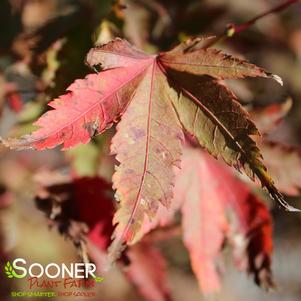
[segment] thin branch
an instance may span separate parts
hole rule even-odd
[[[232,23],[229,24],[223,33],[223,34],[219,35],[213,39],[209,40],[202,48],[207,48],[211,46],[228,38],[232,37],[236,34],[241,32],[247,29],[253,25],[259,20],[263,18],[268,15],[279,12],[284,10],[293,4],[294,4],[301,1],[299,0],[289,0],[285,2],[263,13],[262,13],[248,21],[239,25]]]

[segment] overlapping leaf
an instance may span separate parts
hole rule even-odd
[[[37,206],[51,219],[51,223],[55,225],[61,233],[74,242],[77,246],[87,237],[93,241],[99,248],[106,249],[110,242],[110,237],[113,231],[112,220],[114,212],[113,199],[113,194],[111,190],[111,186],[103,179],[96,177],[83,177],[72,181],[60,180],[50,184],[46,185],[46,183],[41,184],[41,190],[36,199]]]
[[[83,254],[84,259],[87,256],[97,264],[98,270],[103,272],[105,266],[106,250],[109,244],[111,235],[113,230],[112,221],[114,211],[113,204],[113,193],[109,184],[101,178],[95,177],[84,177],[75,179],[72,181],[65,181],[47,186],[43,183],[41,191],[36,199],[38,207],[45,212],[52,224],[56,225],[59,231],[73,241],[76,246],[84,246],[87,250],[87,254]],[[170,299],[170,293],[166,277],[166,263],[164,258],[151,242],[145,241],[141,241],[136,245],[127,250],[126,256],[119,260],[119,265],[127,278],[147,300],[154,301],[164,301]]]
[[[251,192],[249,187],[238,179],[226,166],[212,159],[203,151],[196,149],[185,149],[182,164],[182,172],[178,175],[175,188],[175,195],[182,200],[183,226],[183,241],[189,251],[192,267],[203,292],[208,294],[217,291],[220,287],[220,273],[219,264],[221,252],[224,242],[228,240],[234,248],[235,258],[240,267],[251,273],[258,284],[270,288],[273,284],[271,276],[271,255],[272,251],[271,218],[265,205]]]
[[[159,251],[149,242],[145,242],[143,241],[138,244],[132,247],[128,250],[127,254],[130,261],[130,265],[124,269],[127,276],[131,281],[138,289],[142,296],[151,301],[164,301],[171,300],[170,295],[170,290],[167,284],[166,277],[166,263],[164,258]]]
[[[50,148],[60,144],[68,148],[80,143],[87,143],[94,134],[103,132],[121,117],[112,145],[112,151],[120,163],[112,180],[120,206],[114,218],[116,226],[113,243],[110,249],[110,257],[112,261],[118,257],[124,243],[133,243],[142,236],[141,230],[148,220],[155,216],[160,206],[168,207],[172,198],[172,188],[174,184],[174,166],[179,166],[184,128],[196,137],[201,145],[208,149],[214,156],[221,157],[230,165],[243,170],[252,178],[256,175],[272,197],[282,204],[286,209],[293,210],[284,200],[275,187],[262,162],[259,150],[250,136],[258,134],[257,129],[246,113],[240,106],[232,92],[219,83],[218,79],[239,78],[250,76],[270,77],[279,80],[277,77],[256,66],[213,49],[200,47],[205,40],[201,38],[191,40],[178,46],[169,52],[156,55],[148,55],[135,48],[125,41],[118,39],[93,49],[88,54],[87,61],[90,66],[100,65],[103,71],[98,74],[90,74],[83,80],[78,80],[70,86],[67,94],[51,102],[50,106],[54,108],[41,117],[36,124],[41,128],[34,132],[17,140],[8,140],[3,143],[13,148],[25,148],[32,147],[38,149]]]
[[[181,173],[177,177],[175,189],[175,198],[182,202],[182,208],[183,240],[189,252],[192,268],[198,280],[201,289],[205,292],[212,292],[218,290],[220,286],[220,282],[217,270],[217,261],[219,257],[227,228],[228,227],[223,210],[220,193],[222,194],[216,180],[211,181],[214,176],[210,174],[209,166],[206,166],[206,162],[202,158],[200,151],[186,150],[183,156]]]

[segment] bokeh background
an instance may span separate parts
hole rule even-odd
[[[0,133],[1,137],[14,136],[29,132],[32,128],[32,122],[45,111],[47,102],[62,93],[74,79],[83,77],[90,71],[84,63],[86,53],[93,44],[106,41],[115,36],[125,37],[137,46],[149,52],[165,50],[192,35],[215,35],[223,32],[228,23],[240,24],[278,4],[281,0],[185,0],[135,0],[129,1],[87,0],[0,0]],[[50,229],[43,213],[36,208],[34,198],[38,189],[37,178],[42,179],[48,171],[59,170],[64,174],[70,171],[83,176],[101,175],[109,180],[112,174],[112,158],[109,154],[109,141],[112,131],[91,143],[63,153],[57,150],[39,152],[33,151],[12,151],[0,146],[0,253],[2,266],[8,260],[18,257],[25,257],[31,262],[46,264],[50,262],[73,262],[79,260],[79,256],[71,241],[65,239],[54,229]],[[285,86],[281,87],[271,81],[262,79],[242,80],[229,83],[243,104],[253,106],[261,106],[273,103],[283,103],[289,96],[293,102],[292,108],[281,124],[269,134],[269,139],[298,147],[301,141],[301,2],[280,13],[267,16],[248,29],[221,43],[217,47],[247,59],[282,77]],[[269,294],[259,288],[245,275],[236,271],[225,254],[224,283],[222,290],[214,299],[223,301],[250,300],[296,301],[301,299],[301,214],[283,212],[270,204],[274,220],[274,236],[275,250],[273,258],[273,270],[278,290]],[[168,261],[170,283],[175,301],[190,300],[204,300],[190,267],[189,258],[179,236],[164,242],[160,246]],[[98,286],[95,300],[107,301],[128,300],[143,300],[116,267],[106,277],[104,282]],[[4,278],[1,273],[0,290],[1,300],[11,300],[10,291],[26,289],[26,283]],[[301,199],[294,197],[290,201],[298,207]],[[42,298],[32,298],[32,300],[45,300]]]

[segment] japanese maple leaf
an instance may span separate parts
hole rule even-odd
[[[261,200],[253,193],[248,185],[243,182],[225,165],[213,159],[200,149],[186,148],[183,156],[181,172],[177,176],[175,188],[175,196],[181,203],[183,234],[184,243],[189,252],[192,267],[201,288],[206,295],[212,293],[220,289],[220,271],[219,266],[221,251],[226,241],[233,246],[234,257],[240,268],[246,270],[253,275],[257,284],[262,285],[268,288],[273,287],[273,283],[271,274],[272,230],[271,217],[267,208]]]
[[[104,71],[97,74],[91,74],[82,80],[76,80],[68,89],[68,93],[49,103],[53,109],[44,114],[36,123],[40,128],[36,131],[19,139],[9,139],[3,143],[13,148],[34,148],[40,150],[62,144],[64,149],[83,143],[87,143],[95,134],[103,132],[121,117],[111,148],[120,164],[116,169],[113,179],[116,196],[120,203],[120,208],[115,214],[113,222],[117,225],[113,234],[114,240],[110,249],[110,257],[112,261],[118,257],[124,243],[131,244],[141,237],[139,232],[148,219],[152,219],[160,206],[170,206],[174,181],[174,166],[179,166],[181,157],[183,134],[184,129],[196,137],[201,145],[207,149],[213,156],[223,158],[228,164],[245,171],[252,179],[256,175],[272,197],[289,210],[294,210],[284,200],[275,187],[262,162],[260,152],[250,135],[258,135],[258,131],[246,112],[241,107],[233,93],[218,80],[225,79],[251,77],[264,77],[279,78],[258,67],[243,60],[233,57],[215,49],[199,47],[205,39],[197,38],[185,42],[168,52],[150,55],[137,49],[124,40],[116,39],[108,43],[92,49],[87,56],[87,61],[90,66],[100,65]]]

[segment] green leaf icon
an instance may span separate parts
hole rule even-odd
[[[99,283],[103,281],[104,279],[105,278],[101,277],[95,276],[97,277],[94,277],[95,282]]]
[[[8,261],[5,266],[4,269],[5,273],[7,277],[8,278],[12,278],[14,277],[13,273],[13,269],[9,261]]]

